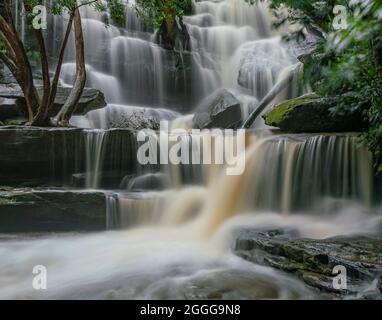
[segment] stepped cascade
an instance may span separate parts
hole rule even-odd
[[[245,134],[245,151],[234,156],[245,165],[242,175],[227,175],[228,163],[200,164],[208,152],[214,155],[224,153],[224,147],[214,142],[198,150],[193,142],[204,136],[191,131],[193,115],[202,102],[219,90],[226,89],[240,104],[243,122],[274,87],[291,73],[299,62],[293,44],[282,41],[281,31],[274,28],[273,17],[267,1],[256,4],[240,0],[196,1],[192,1],[192,11],[181,19],[190,37],[188,47],[179,42],[172,51],[159,44],[157,34],[135,13],[135,1],[127,1],[126,27],[104,26],[104,14],[87,7],[81,8],[87,68],[87,87],[102,90],[108,106],[70,118],[74,137],[60,136],[59,128],[44,131],[58,156],[51,157],[46,166],[48,187],[63,192],[102,193],[105,199],[105,231],[88,234],[74,232],[42,237],[26,234],[0,245],[0,298],[32,298],[169,299],[173,298],[290,299],[318,298],[321,294],[296,278],[273,268],[251,263],[234,255],[232,247],[232,233],[241,229],[282,228],[293,231],[302,237],[317,239],[361,233],[376,233],[382,224],[377,185],[373,170],[372,155],[368,149],[359,145],[359,136],[355,133],[316,133],[286,134],[265,125],[261,116]],[[171,134],[182,128],[181,139],[187,146],[186,160],[179,164],[139,163],[137,155],[144,142],[138,140],[142,118],[153,130],[154,140],[148,146],[148,152],[160,158],[169,156],[160,141],[159,121],[169,121]],[[30,288],[30,265],[45,264],[49,271],[49,289],[43,294]],[[52,29],[48,37],[51,58],[57,57],[59,48],[57,39],[61,39],[67,18],[59,16],[49,18]],[[75,42],[71,39],[65,59],[60,86],[71,86],[75,75]],[[290,85],[273,99],[273,104],[312,91],[308,86],[302,86],[297,76]],[[26,22],[22,20],[16,22],[22,34]],[[236,130],[232,136],[224,139],[234,139],[238,134]],[[169,147],[176,143],[168,137]],[[63,147],[57,146],[57,141],[64,141]],[[21,10],[16,0],[14,10]]]

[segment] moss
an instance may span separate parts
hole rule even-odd
[[[272,126],[276,126],[287,116],[289,112],[293,111],[295,108],[299,106],[313,101],[318,101],[316,100],[320,98],[317,95],[313,94],[311,95],[307,95],[303,96],[293,99],[287,100],[278,105],[277,105],[266,115],[265,119],[266,124]]]
[[[315,94],[309,94],[297,98],[285,101],[275,106],[269,113],[264,116],[265,122],[269,126],[277,127],[286,132],[298,133],[337,132],[358,131],[363,131],[365,127],[363,120],[362,115],[357,113],[344,115],[340,114],[334,114],[330,111],[337,105],[340,98],[336,97],[320,97]]]

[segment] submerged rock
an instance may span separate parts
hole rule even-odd
[[[236,254],[249,261],[270,266],[296,275],[309,285],[323,291],[343,295],[354,295],[361,297],[365,287],[372,285],[382,274],[382,237],[359,236],[337,237],[323,240],[303,239],[297,238],[298,234],[292,230],[275,230],[271,231],[245,230],[240,232],[235,240],[234,250]],[[335,266],[342,266],[346,268],[347,274],[347,290],[340,290],[333,288],[333,270]],[[382,297],[382,293],[375,289],[374,295]]]
[[[193,120],[193,126],[200,129],[209,128],[236,128],[242,123],[242,115],[240,101],[230,92],[226,89],[219,89],[209,96],[197,107]]]
[[[280,128],[282,131],[295,133],[312,132],[356,132],[363,131],[365,127],[361,113],[347,114],[333,113],[332,108],[336,106],[337,98],[320,97],[315,94],[307,94],[294,99],[285,101],[277,105],[263,117],[267,125]]]
[[[87,192],[40,189],[22,189],[0,188],[0,232],[27,232],[89,230],[105,230],[106,212],[105,195],[101,192]]]
[[[85,88],[83,92],[80,100],[74,112],[75,115],[83,115],[90,111],[102,108],[106,106],[106,103],[104,95],[100,90],[89,88]],[[15,99],[17,104],[26,110],[24,96],[22,92],[20,87],[16,84],[8,84],[6,85],[0,85],[0,97],[11,99]],[[51,116],[55,116],[59,111],[66,101],[72,89],[68,87],[58,87],[57,93],[54,104],[53,108],[49,111]],[[43,90],[41,86],[37,86],[37,91],[41,97]]]

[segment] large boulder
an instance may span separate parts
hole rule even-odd
[[[356,236],[338,237],[321,240],[306,239],[300,238],[298,232],[294,230],[286,230],[272,229],[263,231],[247,229],[248,230],[238,230],[234,245],[234,250],[236,254],[249,261],[273,267],[294,274],[300,278],[307,284],[324,292],[336,294],[359,294],[366,285],[370,285],[379,278],[382,273],[382,237]],[[347,271],[347,290],[341,291],[333,287],[333,268],[339,265],[344,266]],[[382,292],[375,291],[366,293],[377,297],[382,297]]]
[[[36,232],[47,231],[51,232],[62,231],[93,230],[106,230],[106,208],[105,195],[101,192],[89,192],[37,189],[20,189],[0,188],[0,232]]]
[[[230,92],[226,89],[219,89],[209,96],[197,107],[193,120],[193,126],[198,129],[211,128],[237,128],[242,122],[241,102]]]
[[[336,105],[338,98],[336,97],[331,98],[325,97],[320,97],[315,94],[308,94],[297,98],[285,101],[273,107],[272,110],[263,116],[267,125],[280,128],[282,131],[296,133],[310,132],[314,133],[319,132],[356,132],[363,131],[365,127],[361,113],[344,114],[342,113],[333,113],[332,110]]]
[[[92,110],[101,109],[107,105],[105,99],[104,94],[100,91],[96,89],[89,88],[85,88],[83,92],[80,100],[74,112],[75,115],[83,115]],[[23,93],[20,87],[16,84],[9,84],[5,85],[0,85],[0,97],[5,98],[12,99],[16,99],[16,104],[25,106],[25,101]],[[58,88],[53,108],[49,111],[51,116],[55,116],[59,111],[66,101],[72,89],[68,87],[58,87]],[[43,90],[41,86],[37,86],[37,91],[41,97]]]

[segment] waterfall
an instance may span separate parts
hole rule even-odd
[[[50,152],[49,161],[41,157],[42,169],[52,173],[54,184],[67,189],[67,176],[85,177],[86,194],[100,193],[106,195],[105,232],[32,235],[0,235],[0,298],[172,299],[268,299],[317,298],[320,294],[297,279],[275,269],[250,263],[232,254],[231,247],[232,233],[244,230],[291,230],[299,236],[314,239],[365,233],[375,234],[382,224],[378,201],[381,197],[375,183],[371,152],[358,144],[359,137],[356,133],[328,134],[284,134],[266,126],[261,118],[257,119],[253,130],[247,130],[244,139],[245,149],[231,156],[245,165],[241,175],[228,175],[229,160],[208,164],[206,160],[215,160],[229,148],[210,133],[191,131],[194,110],[203,99],[219,88],[227,88],[241,104],[243,118],[248,117],[276,85],[290,76],[297,61],[296,53],[281,40],[281,36],[272,26],[272,17],[267,1],[223,0],[193,0],[193,13],[184,17],[183,21],[190,36],[190,46],[167,50],[157,43],[157,36],[136,14],[132,0],[126,10],[126,27],[105,26],[103,20],[109,13],[100,13],[86,6],[81,8],[84,29],[87,70],[87,85],[104,91],[108,106],[71,119],[72,129],[54,129],[40,128],[16,131],[24,137],[5,136],[17,143],[9,144],[9,150],[28,140],[39,143],[39,137],[53,135],[40,150]],[[65,16],[49,16],[52,29],[46,39],[52,61],[56,56],[67,20]],[[59,85],[70,86],[75,72],[74,42],[71,36]],[[49,290],[34,290],[31,284],[31,268],[34,264],[46,266],[49,271]],[[273,104],[311,89],[300,86],[297,75],[289,86],[272,99]],[[176,155],[180,163],[139,162],[138,153],[144,145],[147,153],[158,159],[169,159],[169,154]],[[170,121],[170,132],[162,141],[158,123],[163,120]],[[25,34],[25,17],[18,15],[16,22],[19,34]],[[153,139],[147,142],[137,138],[144,128],[149,128]],[[31,170],[17,167],[23,180]],[[234,136],[227,135],[228,144],[234,145]],[[20,3],[15,1],[15,11],[22,12]],[[208,142],[200,148],[200,138]],[[74,194],[85,190],[69,190]],[[179,140],[172,139],[180,132]],[[44,206],[42,214],[49,211]]]
[[[86,186],[90,188],[101,188],[101,177],[107,174],[113,176],[115,188],[119,191],[109,197],[113,214],[126,215],[133,211],[132,207],[145,206],[151,199],[129,199],[130,195],[137,191],[142,194],[157,188],[182,190],[203,187],[206,194],[213,194],[219,190],[234,187],[243,191],[232,190],[230,197],[223,197],[229,202],[220,201],[218,196],[196,201],[191,207],[199,207],[201,202],[206,206],[217,207],[212,211],[219,211],[223,222],[226,211],[228,217],[242,211],[268,210],[280,213],[289,213],[303,210],[324,198],[352,199],[369,206],[372,202],[372,174],[369,168],[370,156],[367,151],[356,148],[355,136],[300,135],[296,136],[250,133],[248,137],[245,174],[240,178],[227,177],[227,182],[220,176],[221,166],[208,166],[187,164],[171,165],[140,165],[135,157],[141,144],[136,141],[137,133],[118,130],[127,127],[136,130],[152,126],[156,130],[160,120],[172,121],[173,130],[180,128],[191,129],[192,110],[202,99],[218,88],[227,88],[241,103],[243,119],[247,117],[278,82],[286,77],[297,60],[296,54],[272,27],[272,16],[266,2],[252,4],[246,1],[234,0],[218,1],[192,1],[193,13],[184,17],[183,21],[190,36],[190,52],[184,49],[171,51],[164,49],[156,42],[157,34],[149,32],[149,28],[137,16],[134,8],[135,2],[130,2],[126,10],[127,23],[124,28],[113,26],[105,27],[103,23],[104,15],[88,7],[81,8],[84,30],[87,60],[88,84],[104,91],[109,105],[105,109],[91,111],[84,116],[73,117],[71,123],[82,128],[93,129],[85,133],[86,159]],[[75,71],[73,38],[71,39],[61,79],[63,85],[71,85]],[[310,90],[300,87],[297,78],[272,101],[276,102]],[[190,155],[201,158],[204,152],[195,150],[193,142],[197,137],[190,133],[185,136],[190,147]],[[66,23],[61,17],[54,17],[55,34],[58,39]],[[162,152],[158,140],[150,146],[150,150]],[[263,120],[259,118],[254,127],[264,128]],[[213,186],[210,181],[220,181],[219,185]],[[223,204],[225,210],[216,210]],[[164,207],[155,211],[167,211]]]
[[[272,27],[272,19],[267,2],[252,3],[239,0],[227,0],[223,1],[192,1],[193,14],[182,18],[190,36],[191,50],[166,50],[156,43],[156,33],[150,33],[147,25],[141,21],[135,9],[136,1],[128,1],[125,12],[126,20],[126,27],[105,26],[104,21],[108,13],[97,12],[92,6],[83,6],[81,10],[87,67],[87,86],[99,89],[105,94],[108,103],[117,104],[166,108],[188,113],[193,110],[201,100],[219,88],[229,88],[237,91],[239,96],[249,94],[258,100],[264,96],[274,83],[279,73],[285,68],[295,63],[296,57],[294,52],[286,47]],[[48,35],[47,42],[48,52],[54,63],[67,22],[67,15],[59,16],[49,15],[48,25],[53,25],[52,31]],[[73,35],[71,35],[62,70],[61,85],[72,85],[75,73],[75,51]],[[25,34],[25,16],[19,12],[22,8],[19,1],[15,1],[14,8],[20,34]],[[52,0],[44,2],[51,6]]]
[[[213,230],[232,216],[250,212],[275,212],[279,214],[287,214],[305,212],[328,214],[337,210],[339,204],[345,201],[357,203],[367,208],[371,208],[375,202],[374,183],[371,154],[366,148],[357,146],[357,135],[346,134],[326,135],[278,135],[253,132],[248,135],[246,152],[238,156],[245,157],[245,172],[238,176],[227,176],[223,166],[209,165],[189,165],[183,164],[154,167],[150,170],[141,171],[136,178],[132,177],[122,184],[126,191],[115,195],[120,203],[125,203],[124,209],[119,208],[119,215],[136,215],[138,211],[144,217],[155,213],[155,217],[163,216],[166,222],[187,220],[191,217],[199,217],[203,226],[213,225]],[[158,187],[174,191],[175,193],[159,192],[166,200],[164,205],[152,201],[152,197],[142,196],[137,200],[134,191],[147,190],[144,194],[153,195],[148,191]],[[203,149],[199,150],[194,149],[193,152],[202,152],[196,157],[203,158]],[[157,150],[158,146],[152,145],[153,150]],[[197,138],[190,135],[189,140]],[[141,218],[144,225],[146,218]],[[134,193],[133,200],[129,198]]]
[[[86,163],[86,187],[92,189],[98,188],[100,182],[102,171],[102,167],[104,158],[105,146],[104,148],[106,137],[107,135],[105,131],[93,130],[85,132]]]
[[[145,193],[131,193],[125,194],[123,193],[108,195],[106,199],[107,203],[107,229],[111,230],[116,229],[130,229],[137,227],[156,225],[161,221],[163,212],[161,210],[164,200],[164,195],[160,193],[150,192]]]
[[[325,207],[325,199],[352,200],[368,207],[372,205],[373,193],[373,176],[371,155],[367,149],[357,146],[357,136],[294,136],[255,138],[253,143],[248,149],[246,156],[246,172],[240,176],[231,176],[221,175],[206,193],[209,195],[202,213],[204,221],[203,225],[213,229],[233,215],[248,212],[277,212],[283,214],[318,210],[322,215],[331,208]],[[336,210],[335,205],[331,210]]]

